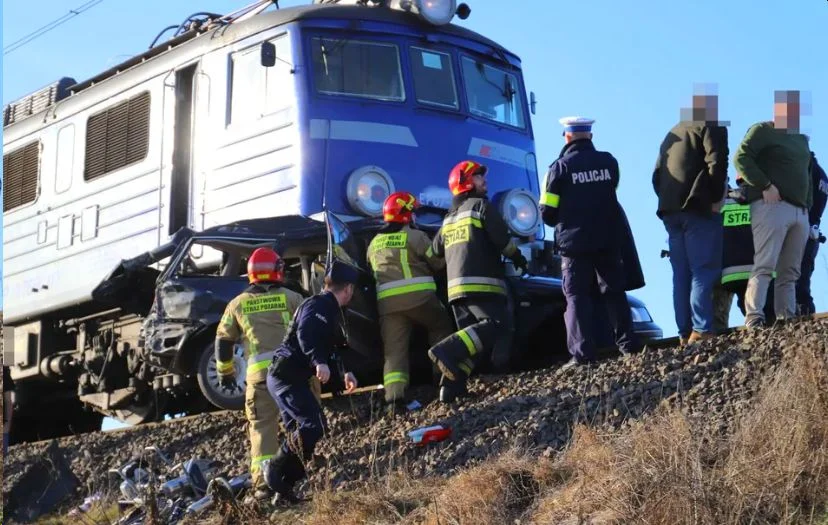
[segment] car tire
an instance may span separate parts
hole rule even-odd
[[[231,410],[240,410],[244,408],[246,382],[245,380],[246,364],[241,347],[237,346],[234,356],[234,365],[236,373],[236,389],[232,392],[219,384],[213,345],[209,344],[202,352],[198,360],[197,373],[197,380],[203,396],[211,403],[220,409]]]

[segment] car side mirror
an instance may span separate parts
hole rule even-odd
[[[534,92],[530,92],[530,111],[532,115],[535,115],[536,111],[537,100]]]
[[[260,59],[262,67],[273,67],[276,62],[276,50],[275,45],[271,42],[263,42],[260,49]]]

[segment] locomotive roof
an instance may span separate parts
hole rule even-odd
[[[61,105],[66,110],[75,105],[71,101],[76,98],[87,99],[81,96],[85,90],[106,80],[118,77],[123,74],[135,75],[134,83],[140,83],[144,74],[154,74],[194,58],[215,48],[221,47],[268,29],[295,22],[318,20],[331,20],[360,21],[401,24],[430,33],[440,33],[475,41],[518,59],[518,57],[497,43],[471,30],[456,25],[432,26],[414,14],[395,9],[349,5],[311,4],[261,13],[248,19],[207,30],[192,30],[160,44],[86,80],[64,87],[68,96],[59,98],[42,110],[8,126],[7,133],[18,124],[26,123],[20,131],[24,136],[47,123],[46,119],[32,118]],[[97,93],[97,97],[105,99],[124,87],[120,85]],[[23,100],[34,94],[30,93],[17,101]],[[147,67],[136,67],[145,63]]]
[[[313,4],[282,9],[260,14],[241,22],[231,24],[207,31],[220,35],[223,42],[234,41],[270,28],[298,21],[318,19],[332,19],[362,21],[394,23],[409,25],[430,32],[441,32],[459,37],[471,39],[504,52],[514,55],[499,44],[471,30],[455,25],[433,26],[422,20],[414,14],[395,9],[349,5]],[[162,53],[165,47],[176,44],[174,40],[162,43],[150,50],[70,88],[76,92],[152,56],[154,50],[160,48]],[[185,39],[186,34],[177,38],[192,41],[186,45],[210,47],[213,39],[195,38],[191,35]]]

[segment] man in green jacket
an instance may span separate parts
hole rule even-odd
[[[796,91],[776,91],[773,122],[759,122],[749,129],[734,157],[734,164],[739,174],[748,184],[747,199],[751,204],[751,224],[755,249],[754,262],[746,293],[746,327],[753,328],[762,326],[765,320],[763,311],[767,297],[768,288],[774,271],[777,275],[774,292],[774,309],[777,319],[788,319],[796,314],[795,284],[800,275],[800,266],[808,236],[808,211],[813,199],[809,171],[810,153],[807,139],[800,131],[800,93]]]

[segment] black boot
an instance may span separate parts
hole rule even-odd
[[[273,500],[274,504],[281,503],[296,503],[299,501],[293,493],[293,488],[295,481],[290,481],[295,476],[296,468],[293,464],[294,458],[299,459],[291,452],[286,452],[281,447],[274,457],[264,462],[262,466],[264,476],[267,484],[274,494]]]
[[[465,381],[451,381],[444,377],[439,394],[439,400],[443,403],[453,403],[456,399],[470,396],[469,395]]]

